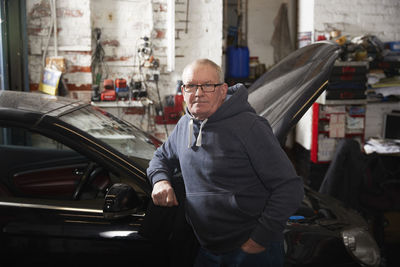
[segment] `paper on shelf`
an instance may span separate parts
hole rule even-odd
[[[341,138],[345,137],[345,119],[346,115],[344,114],[332,114],[330,115],[329,128],[329,137],[332,138]]]

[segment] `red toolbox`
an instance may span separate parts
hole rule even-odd
[[[125,79],[119,78],[115,80],[115,87],[118,88],[125,88],[127,87],[127,83]]]

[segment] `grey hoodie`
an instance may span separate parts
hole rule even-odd
[[[148,176],[153,185],[160,180],[169,180],[174,169],[180,168],[185,183],[186,197],[185,207],[187,219],[192,226],[201,246],[215,253],[224,253],[239,247],[250,238],[267,248],[269,241],[283,241],[283,232],[287,220],[297,209],[302,201],[304,192],[302,179],[297,175],[293,166],[275,137],[267,120],[257,115],[247,100],[247,89],[240,83],[228,89],[229,98],[205,122],[194,120],[188,111],[180,120],[166,142],[157,149],[147,171]],[[202,137],[199,143],[199,131]]]

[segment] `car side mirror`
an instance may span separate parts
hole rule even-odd
[[[139,207],[141,206],[142,202],[137,195],[133,188],[129,184],[116,183],[111,186],[106,194],[104,203],[103,208],[103,214],[104,218],[109,219],[116,219],[127,216],[131,214],[136,212]]]

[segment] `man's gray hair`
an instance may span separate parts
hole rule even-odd
[[[186,73],[191,70],[192,70],[193,67],[197,65],[207,65],[212,67],[215,71],[217,75],[219,83],[224,83],[224,75],[222,70],[220,66],[211,60],[206,58],[201,58],[203,59],[198,59],[186,65],[182,73],[182,80],[185,80]]]

